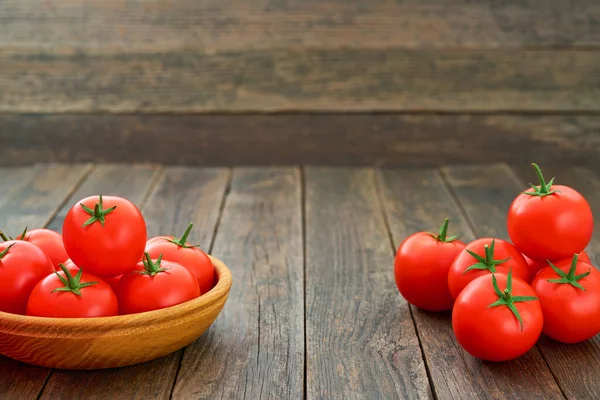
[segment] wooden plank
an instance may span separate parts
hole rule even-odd
[[[79,162],[114,162],[213,165],[291,165],[397,165],[430,166],[444,164],[499,162],[528,165],[533,159],[541,163],[598,163],[597,150],[600,146],[600,116],[530,115],[425,115],[357,114],[211,115],[0,115],[0,143],[4,144],[0,164],[9,166],[40,161]],[[140,151],[140,143],[144,143],[144,151]]]
[[[203,248],[208,248],[214,231],[221,201],[227,181],[227,170],[218,169],[166,168],[147,201],[148,188],[152,183],[152,174],[148,173],[147,167],[140,167],[136,170],[124,165],[116,175],[130,182],[119,182],[115,178],[115,171],[107,170],[95,176],[99,181],[83,190],[93,187],[95,191],[105,191],[128,194],[132,200],[140,205],[147,223],[149,237],[161,234],[171,234],[175,231],[182,232],[190,221],[195,222],[195,228],[190,237],[191,242],[197,243]],[[54,371],[43,393],[42,399],[68,398],[103,399],[109,398],[146,399],[169,399],[181,357],[180,351],[154,361],[125,368],[94,371]],[[135,180],[145,180],[145,185],[139,182]]]
[[[308,398],[328,398],[338,396],[345,398],[431,398],[432,394],[408,305],[398,294],[394,284],[388,237],[377,198],[373,169],[343,169],[307,168],[306,174],[306,301],[307,389]]]
[[[600,111],[598,99],[600,84],[600,51],[574,50],[565,51],[549,50],[424,50],[360,49],[314,50],[279,49],[209,54],[188,50],[149,53],[141,55],[130,54],[52,53],[0,51],[0,112],[28,113],[33,112],[191,112],[212,113],[216,112],[353,111],[400,111],[404,112],[427,111],[463,112],[498,111]]]
[[[519,359],[506,363],[486,363],[469,356],[458,344],[452,330],[450,313],[435,313],[427,312],[411,307],[436,396],[440,399],[469,398],[562,398],[561,393],[548,368],[537,350],[531,351]],[[462,240],[468,243],[475,237],[455,200],[447,188],[439,173],[434,170],[399,169],[395,170],[384,169],[380,173],[382,201],[389,223],[394,245],[393,254],[404,239],[414,232],[435,230],[447,216],[450,220],[452,234],[460,234]],[[490,185],[490,193],[496,193],[495,181],[487,182],[479,180],[476,186],[481,190],[480,184]],[[473,197],[472,203],[482,198],[473,190],[467,194]]]
[[[546,337],[542,338],[540,349],[554,373],[568,398],[594,398],[600,391],[600,334],[593,338],[583,343],[572,345],[561,344]],[[589,202],[593,212],[595,226],[600,226],[600,180],[597,174],[587,169],[549,164],[548,166],[542,166],[544,174],[547,179],[556,176],[556,183],[568,185],[579,191]],[[520,187],[527,188],[526,182],[535,182],[535,174],[530,166],[524,165],[513,168],[520,180]],[[596,267],[600,267],[600,238],[596,232],[586,250]],[[577,370],[577,374],[572,373]]]
[[[227,264],[235,278],[227,305],[209,332],[201,339],[186,349],[173,394],[173,399],[202,398],[239,398],[256,399],[261,398],[294,399],[301,398],[303,393],[304,347],[303,267],[301,192],[299,170],[291,168],[273,168],[261,169],[243,168],[234,170],[231,192],[227,198],[212,253]]]
[[[12,169],[6,173],[0,173],[0,189],[2,189],[3,199],[0,208],[0,219],[2,228],[10,234],[22,231],[24,224],[28,224],[30,228],[43,227],[61,205],[67,195],[76,187],[89,171],[89,166],[74,165],[70,166],[46,165],[24,169]],[[0,356],[0,398],[7,400],[16,399],[31,399],[36,397],[43,386],[50,372],[48,369],[31,366]],[[19,184],[19,178],[23,179]]]
[[[99,3],[91,0],[54,3],[41,0],[4,0],[0,5],[0,46],[28,48],[34,47],[52,50],[56,48],[87,48],[96,51],[130,51],[165,50],[183,48],[203,49],[209,52],[290,47],[361,47],[408,48],[471,47],[568,46],[597,46],[600,42],[600,26],[596,18],[600,9],[594,0],[545,2],[543,8],[534,0],[496,2],[492,0],[469,2],[457,0],[437,0],[424,2],[387,0],[371,2],[357,0],[338,2],[252,0],[205,1],[181,0],[174,2],[163,0],[143,1],[109,0]]]

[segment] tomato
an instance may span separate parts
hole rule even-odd
[[[64,262],[69,258],[64,247],[62,235],[57,232],[47,229],[35,229],[28,232],[26,227],[24,232],[15,239],[20,240],[24,240],[34,244],[42,250],[51,260],[55,269],[56,270],[60,270],[59,264]]]
[[[455,236],[447,237],[448,218],[444,222],[438,234],[423,232],[414,233],[403,241],[397,251],[394,263],[394,270],[396,285],[401,295],[410,303],[422,309],[432,311],[451,310],[454,300],[448,288],[448,273],[450,265],[458,253],[465,248],[465,244]]]
[[[508,275],[503,273],[489,274],[481,276],[469,283],[456,299],[452,315],[452,324],[457,341],[473,357],[488,361],[507,361],[523,355],[534,346],[542,332],[543,320],[542,309],[533,289],[525,282],[520,279],[512,277],[510,270]]]
[[[550,263],[548,267],[543,268],[532,282],[532,286],[540,301],[544,317],[544,323],[543,332],[548,336],[560,342],[571,344],[587,340],[600,332],[600,273],[588,263],[583,261],[575,254],[572,260],[562,260],[556,263]]]
[[[66,318],[84,318],[114,316],[118,314],[118,304],[116,296],[111,287],[100,278],[94,275],[86,273],[79,269],[74,277],[72,274],[73,270],[61,264],[60,267],[62,271],[49,275],[37,284],[30,295],[27,305],[27,315],[43,317]]]
[[[572,257],[573,254],[582,252],[591,240],[594,225],[591,208],[583,196],[572,188],[562,185],[553,185],[554,178],[546,183],[539,168],[536,164],[532,164],[540,181],[540,185],[519,194],[512,203],[508,212],[508,232],[511,240],[519,250],[530,258],[537,261],[552,260],[558,260]]]
[[[521,253],[510,243],[500,239],[482,238],[469,243],[464,250],[459,253],[452,263],[450,267],[447,279],[450,292],[455,299],[468,283],[480,276],[497,272],[506,274],[512,269],[514,276],[527,282],[530,282],[529,272],[526,261]]]
[[[180,264],[192,272],[197,278],[201,294],[206,293],[212,289],[215,281],[215,269],[209,256],[203,251],[196,246],[190,245],[186,241],[194,224],[190,223],[182,237],[178,239],[173,237],[156,237],[149,240],[146,245],[146,250],[150,255],[151,258],[157,258],[162,254],[162,259],[166,261],[171,261]]]
[[[135,271],[124,274],[119,283],[117,293],[121,314],[133,314],[165,308],[188,301],[200,296],[200,291],[197,279],[194,274],[180,264],[168,261],[162,261],[161,256],[154,262],[150,257],[149,253],[145,253],[145,260],[138,264]]]
[[[84,266],[86,272],[103,277],[114,277],[134,269],[144,252],[147,235],[145,222],[139,209],[128,200],[120,197],[106,196],[92,196],[82,200],[71,208],[65,218],[63,228],[63,239],[67,253],[72,261],[79,266]]]
[[[0,311],[18,314],[25,314],[27,302],[30,294],[37,283],[48,275],[53,273],[54,269],[51,261],[47,255],[39,248],[33,244],[26,241],[16,240],[10,240],[0,244]]]
[[[541,261],[537,261],[530,258],[525,255],[523,255],[528,265],[529,270],[531,279],[533,279],[541,269],[549,266],[548,262],[547,260]],[[587,263],[591,265],[591,260],[586,252],[582,251],[579,255],[579,260]],[[566,261],[570,263],[571,258],[567,258]],[[550,260],[555,263],[563,261],[563,260],[556,261]]]

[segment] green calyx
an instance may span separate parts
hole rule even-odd
[[[5,256],[6,256],[11,248],[16,244],[14,243],[10,245],[5,249],[1,252],[0,253],[0,260]]]
[[[533,296],[512,296],[512,270],[508,271],[506,287],[502,292],[498,285],[497,280],[494,274],[492,274],[492,279],[494,290],[499,297],[497,301],[489,305],[489,307],[507,306],[520,323],[521,331],[525,328],[521,317],[519,312],[514,303],[531,301],[538,300],[538,298]]]
[[[28,227],[25,227],[24,230],[20,236],[20,240],[24,240],[27,241],[26,235],[28,230]]]
[[[429,233],[436,241],[441,242],[451,242],[459,239],[459,235],[449,236],[448,238],[447,234],[449,222],[449,218],[445,218],[445,219],[442,225],[439,230],[438,234],[433,233]]]
[[[185,248],[190,248],[199,247],[196,245],[191,245],[187,244],[187,239],[193,227],[193,223],[191,221],[183,235],[179,238],[178,238],[174,236],[172,239],[168,239],[168,241],[175,244],[180,247]]]
[[[99,197],[99,202],[95,204],[94,210],[81,203],[80,204],[83,209],[92,217],[86,221],[82,226],[85,227],[90,225],[96,222],[100,222],[103,228],[105,224],[105,217],[110,213],[116,209],[116,205],[105,210],[103,206],[102,194]]]
[[[531,189],[534,191],[526,191],[521,193],[532,196],[543,197],[549,195],[559,192],[558,190],[552,190],[552,186],[554,182],[554,177],[547,182],[545,180],[542,173],[540,167],[535,163],[531,163],[538,177],[540,184],[538,187],[530,183]]]
[[[82,270],[83,269],[79,269],[76,275],[73,276],[63,263],[59,264],[66,277],[61,276],[58,272],[55,272],[58,277],[64,286],[55,289],[50,293],[59,292],[71,292],[81,297],[81,289],[88,287],[92,285],[97,284],[97,282],[81,282]]]
[[[153,262],[148,252],[145,252],[145,260],[143,260],[144,270],[137,272],[143,275],[153,276],[160,272],[164,272],[168,270],[168,268],[161,268],[162,257],[162,253],[155,262]]]
[[[0,231],[0,238],[2,238],[4,242],[11,240],[13,240],[12,238],[8,236],[7,238],[6,234],[2,231]]]
[[[572,260],[571,266],[568,273],[564,272],[549,261],[547,261],[551,267],[560,277],[559,279],[550,279],[546,281],[559,284],[569,284],[581,290],[586,291],[586,290],[578,281],[588,276],[591,272],[591,267],[589,271],[579,275],[575,275],[576,268],[577,266],[578,254],[575,254]]]
[[[501,260],[494,260],[495,239],[493,239],[489,247],[486,243],[484,246],[485,258],[479,255],[468,249],[465,250],[479,262],[472,265],[465,270],[463,274],[475,269],[480,270],[488,270],[493,273],[496,273],[496,266],[504,263],[508,261],[511,257]]]

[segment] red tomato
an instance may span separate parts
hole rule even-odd
[[[497,272],[506,274],[512,269],[514,276],[529,283],[529,271],[525,260],[520,252],[510,243],[501,239],[483,238],[469,243],[463,251],[459,253],[452,263],[450,267],[447,279],[450,292],[455,299],[469,282],[480,276]]]
[[[150,255],[146,252],[146,259],[138,264],[136,270],[123,275],[118,285],[117,292],[121,314],[133,314],[165,308],[192,300],[200,295],[200,291],[196,277],[187,269],[179,264],[168,261],[162,261],[160,257],[154,262],[150,259]]]
[[[27,315],[43,317],[66,318],[83,318],[113,316],[118,315],[118,305],[116,296],[110,286],[97,276],[83,272],[80,268],[74,277],[70,269],[61,264],[62,271],[49,275],[37,284],[30,295],[27,305]]]
[[[543,332],[550,337],[558,341],[569,344],[584,341],[600,333],[600,273],[588,263],[582,261],[575,255],[572,260],[563,260],[542,269],[531,284],[540,301],[544,317],[544,323]]]
[[[488,361],[507,361],[520,356],[530,350],[536,343],[542,331],[543,321],[542,309],[533,289],[525,282],[517,278],[512,279],[512,272],[507,275],[503,273],[489,274],[481,276],[469,283],[456,299],[452,315],[452,323],[455,335],[461,346],[474,357]]]
[[[179,239],[165,236],[152,238],[146,243],[146,250],[150,255],[151,258],[157,258],[162,254],[162,259],[166,261],[171,261],[180,264],[192,272],[197,278],[201,294],[206,293],[212,289],[215,281],[215,269],[209,257],[206,253],[195,246],[189,244],[186,241],[194,224],[190,223],[183,236]]]
[[[525,255],[523,255],[528,265],[529,270],[531,279],[533,279],[541,269],[549,266],[547,260],[541,261],[537,261],[530,258]],[[591,265],[591,260],[586,252],[582,251],[579,255],[579,260],[587,263]],[[562,261],[564,260],[555,261],[557,260],[550,260],[555,264]],[[572,259],[567,257],[566,262],[570,263]]]
[[[40,280],[53,273],[54,269],[48,256],[39,248],[33,244],[28,242],[19,240],[17,241],[12,240],[0,243],[0,311],[18,314],[25,314],[26,310],[27,301],[34,287]]]
[[[448,273],[450,265],[458,253],[465,248],[465,244],[455,236],[447,237],[448,219],[445,219],[438,235],[425,232],[418,232],[405,239],[399,247],[395,258],[394,267],[395,279],[399,292],[408,302],[422,309],[433,311],[451,310],[454,300],[448,288]]]
[[[553,185],[553,179],[546,183],[537,164],[533,164],[540,181],[540,185],[518,195],[510,206],[508,214],[508,232],[511,240],[519,250],[530,258],[539,261],[548,260],[558,260],[572,257],[573,254],[582,252],[591,240],[593,229],[593,220],[591,208],[583,196],[572,188],[561,185]]]
[[[26,227],[24,232],[15,239],[20,240],[25,240],[39,247],[51,260],[55,269],[56,270],[60,270],[59,264],[64,262],[69,258],[64,247],[62,235],[54,231],[47,229],[35,229],[28,232]]]
[[[134,269],[143,254],[147,235],[145,222],[138,208],[131,202],[121,197],[105,196],[93,196],[84,199],[70,209],[65,218],[63,228],[63,239],[67,253],[72,261],[77,265],[84,266],[87,272],[103,277],[114,277]]]

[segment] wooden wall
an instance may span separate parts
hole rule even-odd
[[[527,162],[532,160],[595,163],[600,145],[600,2],[593,0],[478,0],[143,0],[1,0],[0,5],[0,142],[4,150],[1,164],[41,161],[148,161],[203,164],[397,164],[424,165],[490,161]]]

